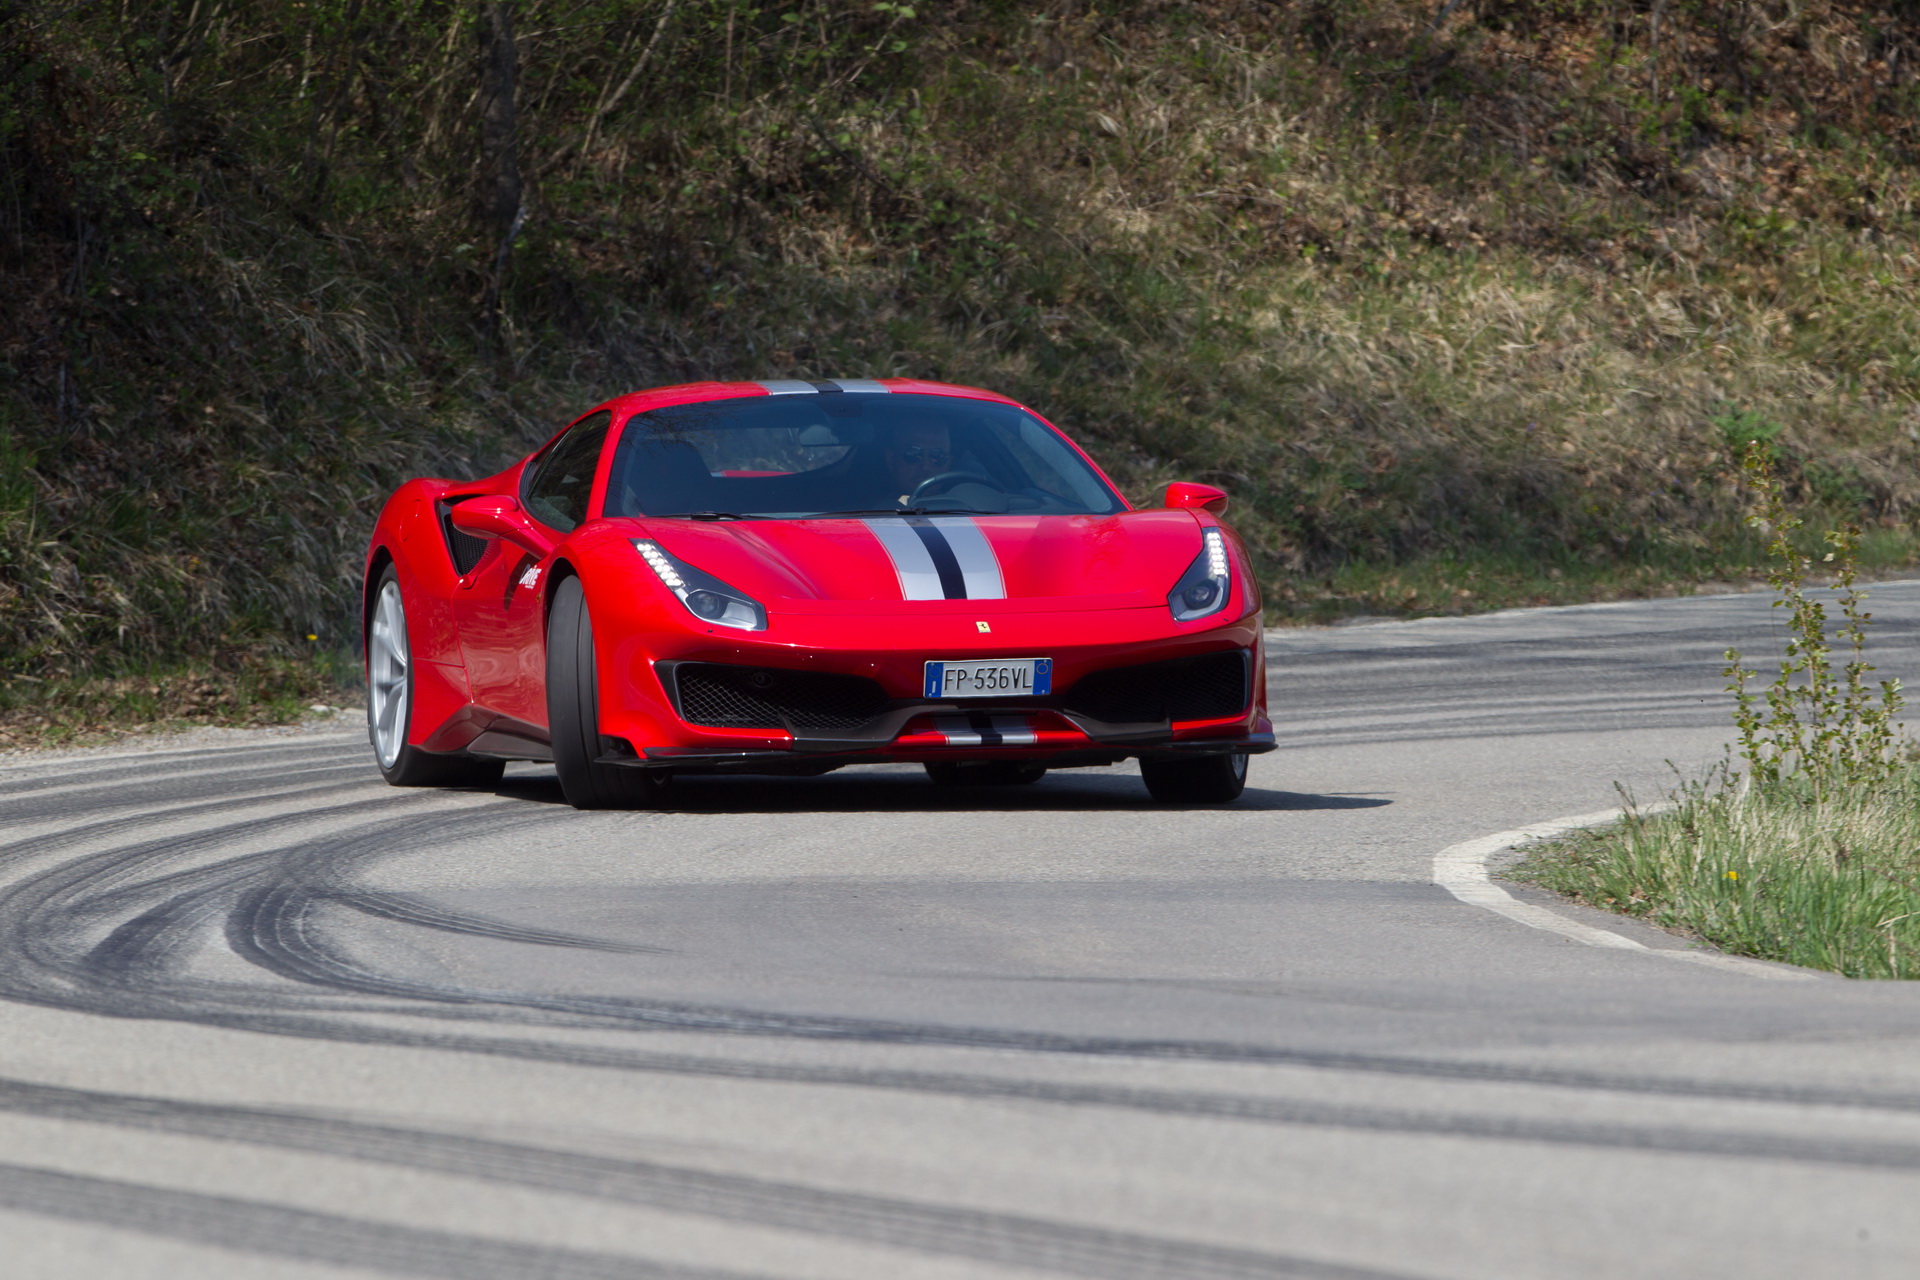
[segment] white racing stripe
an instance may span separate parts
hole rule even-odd
[[[867,379],[812,381],[798,380],[762,380],[757,384],[766,389],[769,395],[786,395],[819,394],[823,392],[838,392],[872,394],[891,394],[891,389],[874,380]]]
[[[945,598],[938,572],[928,551],[920,536],[903,518],[877,518],[865,522],[885,549],[895,568],[904,600],[935,600]]]
[[[968,599],[1005,599],[1006,593],[997,559],[989,542],[974,520],[963,516],[936,517],[930,517],[930,523],[944,535],[960,566]]]
[[[944,735],[947,746],[1024,746],[1037,744],[1038,736],[1026,715],[975,715],[968,716],[937,716],[932,719],[933,730]]]
[[[899,579],[903,600],[961,599],[1006,599],[1004,579],[993,548],[974,520],[963,516],[905,518],[879,517],[865,521],[887,552]],[[940,562],[949,552],[953,559],[947,563],[947,582],[942,580]]]

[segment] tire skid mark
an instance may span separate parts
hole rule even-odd
[[[495,1021],[505,1016],[527,1024],[584,1028],[664,1028],[890,1044],[995,1049],[1075,1055],[1167,1058],[1200,1061],[1306,1065],[1442,1078],[1545,1084],[1619,1091],[1620,1080],[1600,1073],[1572,1073],[1359,1054],[1328,1054],[1225,1042],[1094,1037],[824,1015],[793,1015],[719,1004],[562,995],[425,982],[366,969],[309,927],[310,896],[294,892],[259,895],[233,918],[232,943],[265,969],[302,982],[336,986],[359,994],[411,999],[467,1008],[467,1017]],[[1851,1104],[1828,1095],[1813,1100],[1776,1091],[1642,1081],[1626,1083],[1623,1091],[1799,1103]],[[379,856],[380,850],[361,848],[367,836],[357,833],[321,841],[308,849],[316,863]],[[1891,1110],[1920,1110],[1920,1099],[1880,1097],[1873,1105]]]
[[[410,979],[367,969],[308,929],[314,896],[296,887],[269,885],[253,893],[229,918],[229,945],[257,965],[285,978],[357,993],[464,1006],[483,1006],[490,1011],[535,1012],[561,1016],[563,1026],[598,1027],[632,1025],[713,1031],[738,1031],[839,1038],[858,1034],[872,1024],[857,1020],[763,1014],[756,1011],[674,1002],[634,1001],[608,997],[563,996],[510,990],[462,987]],[[499,1012],[487,1012],[487,1020],[499,1020]]]
[[[379,777],[350,764],[333,764],[298,770],[276,770],[212,781],[186,795],[177,787],[146,787],[129,783],[108,791],[72,791],[68,793],[36,793],[0,800],[0,815],[12,822],[51,818],[67,818],[144,804],[165,804],[201,800],[313,783],[330,779],[350,779],[363,787],[377,782]]]
[[[97,948],[86,946],[83,939],[105,911],[95,905],[104,898],[120,906],[129,891],[152,881],[161,864],[198,855],[227,843],[332,816],[341,817],[416,803],[431,796],[398,795],[246,819],[174,837],[165,837],[85,855],[17,883],[0,894],[0,939],[26,963],[0,966],[0,991],[26,999],[51,994],[32,981],[53,979],[70,998],[85,991],[98,998],[98,978],[111,975],[136,975],[139,948],[124,938],[120,963],[90,960]],[[224,868],[219,864],[173,873],[171,888],[183,883],[203,885],[232,874],[232,861]],[[143,946],[158,946],[170,921],[161,919],[142,940]],[[243,854],[237,862],[277,863],[278,853]]]
[[[273,755],[294,756],[317,753],[364,753],[367,744],[363,733],[338,733],[233,745],[95,754],[85,753],[46,756],[25,752],[0,757],[0,781],[7,775],[30,778],[49,773],[110,776],[129,771],[161,771],[208,762],[218,762]]]
[[[128,977],[138,975],[146,980],[140,985],[153,986],[155,979],[174,973],[183,957],[193,954],[196,933],[220,914],[219,904],[199,895],[183,900],[176,899],[139,915],[115,928],[83,958],[82,964],[89,976],[126,986]]]
[[[116,893],[132,894],[157,888],[170,895],[120,928],[128,932],[107,953],[96,947],[87,959],[93,971],[132,991],[173,996],[191,995],[202,1002],[237,993],[251,1003],[262,993],[237,983],[183,985],[166,975],[167,960],[204,925],[224,921],[229,945],[241,957],[259,964],[259,951],[244,945],[246,934],[235,924],[264,889],[297,892],[310,874],[314,848],[294,845],[294,849],[253,852],[207,867],[196,867]],[[501,825],[498,814],[434,814],[356,826],[349,840],[354,847],[368,840],[405,843],[411,837],[457,833],[466,828],[495,832]],[[353,986],[349,971],[320,976],[317,985],[334,990],[360,990],[366,994],[391,994],[370,983]],[[391,807],[407,800],[429,800],[435,793],[410,793],[339,807],[341,811]],[[281,973],[313,985],[316,977]]]
[[[345,1042],[516,1058],[561,1065],[763,1082],[884,1089],[947,1095],[1101,1106],[1256,1121],[1268,1114],[1267,1099],[1254,1095],[1058,1083],[956,1073],[764,1063],[748,1060],[491,1037],[412,1032],[342,1020],[328,1024],[266,1018],[233,1028]],[[1920,1114],[1920,1096],[1859,1091],[1742,1085],[1661,1077],[1640,1077],[1308,1050],[1263,1049],[1234,1057],[1193,1055],[1186,1060],[1224,1061],[1468,1083],[1492,1083],[1600,1093]],[[1140,1045],[1137,1051],[1098,1055],[1164,1059]],[[423,1016],[460,1017],[426,1011]]]
[[[159,863],[185,858],[246,838],[325,819],[392,808],[422,799],[419,795],[384,796],[244,819],[173,836],[160,837],[82,856],[0,893],[0,925],[17,922],[24,903],[39,911],[85,899],[112,903],[111,892],[123,889],[161,888],[167,879],[156,875]],[[170,874],[174,877],[206,876],[215,868],[195,868]],[[241,856],[255,858],[276,856],[256,853]]]
[[[366,749],[369,741],[363,723],[356,720],[330,730],[322,729],[277,734],[268,729],[263,736],[252,736],[250,740],[211,742],[168,747],[158,745],[155,739],[146,739],[147,745],[116,748],[110,746],[46,753],[24,749],[0,757],[0,770],[25,771],[44,769],[89,769],[153,763],[226,759],[253,755],[331,749]]]
[[[675,949],[522,926],[484,916],[456,912],[435,905],[415,895],[361,891],[337,891],[329,895],[329,900],[373,917],[472,936],[532,944],[630,954],[675,954]]]
[[[1920,1112],[1920,1096],[1762,1086],[1369,1054],[1292,1049],[1219,1042],[1095,1038],[960,1027],[775,1015],[710,1006],[564,998],[439,987],[372,973],[295,935],[278,937],[251,924],[237,932],[248,959],[282,976],[323,987],[332,982],[341,995],[377,996],[423,1002],[409,1011],[419,1015],[503,1022],[511,1016],[524,1026],[674,1028],[921,1045],[939,1045],[1062,1054],[1270,1064],[1437,1079],[1537,1085],[1595,1091],[1740,1100],[1793,1105],[1825,1105]],[[402,841],[408,828],[386,825],[293,847],[279,856],[297,855],[310,884],[321,866],[376,857]],[[226,1010],[182,998],[172,1016],[309,1036],[321,1030],[304,1019],[295,1027],[270,1027],[257,1018],[261,999],[246,998]],[[460,831],[499,831],[499,805],[462,817]],[[430,1035],[417,1043],[497,1053],[498,1042],[478,1038],[456,1044]],[[452,836],[446,816],[432,815],[417,821],[443,838]],[[615,1055],[610,1064],[653,1070],[643,1061]],[[250,912],[275,910],[281,901],[249,901]],[[0,897],[0,937],[8,928],[5,897]],[[875,1084],[877,1079],[847,1077],[824,1082]],[[707,1075],[712,1064],[688,1064],[686,1069]],[[264,1001],[269,1006],[286,998],[278,991]],[[570,1050],[562,1048],[550,1060],[564,1060]],[[276,854],[249,855],[266,862]]]
[[[1083,1039],[998,1032],[966,1037],[953,1029],[816,1018],[798,1019],[716,1007],[566,998],[405,982],[358,967],[309,931],[311,898],[266,892],[256,901],[251,936],[269,968],[302,981],[343,985],[365,994],[420,998],[463,1006],[505,1007],[522,1016],[539,1011],[562,1016],[558,1025],[603,1026],[608,1018],[733,1031],[1115,1056],[1176,1057],[1375,1070],[1463,1079],[1487,1079],[1490,1075],[1439,1064],[1351,1055],[1312,1055],[1221,1044]],[[1208,1118],[1717,1156],[1784,1159],[1920,1170],[1920,1145],[1909,1143],[1854,1144],[1717,1131],[1553,1122],[1371,1107],[1335,1106],[1243,1095],[1003,1081],[958,1075],[777,1068],[751,1078],[907,1089],[964,1096],[1105,1106]],[[1814,1105],[1846,1105],[1859,1099],[1746,1092],[1732,1100]],[[1620,1082],[1603,1078],[1540,1080],[1535,1073],[1507,1071],[1491,1077],[1510,1082],[1605,1088]],[[663,1069],[737,1076],[733,1069],[712,1072],[715,1060],[681,1061]],[[1920,1110],[1918,1100],[1881,1098],[1879,1105]],[[662,1064],[627,1058],[611,1065],[663,1070]],[[1674,1092],[1654,1080],[1635,1092]],[[560,1060],[591,1066],[563,1050]],[[1707,1096],[1727,1098],[1727,1090],[1709,1089]]]
[[[166,1016],[205,1022],[218,1011],[279,1007],[364,1008],[364,1003],[337,998],[356,986],[353,972],[337,972],[316,991],[292,992],[233,981],[194,980],[173,972],[175,957],[195,948],[226,919],[261,885],[310,875],[312,858],[305,846],[252,852],[209,865],[155,875],[155,866],[278,826],[310,822],[316,812],[378,812],[434,799],[435,792],[413,792],[333,806],[328,810],[242,821],[183,839],[164,839],[90,855],[30,879],[0,896],[0,931],[31,963],[0,972],[0,990],[19,998],[121,1016]],[[447,836],[464,828],[497,831],[508,825],[499,813],[433,813],[399,821],[375,821],[353,829],[361,843],[391,842],[411,834]],[[87,948],[74,930],[104,914],[123,914],[136,912],[108,932],[103,942]],[[479,920],[481,930],[500,933],[497,921]],[[359,983],[371,994],[381,994],[379,984]],[[105,913],[97,904],[104,899],[119,909]],[[458,923],[451,913],[440,921],[443,928]]]
[[[747,1273],[662,1264],[628,1256],[521,1244],[501,1239],[410,1227],[246,1200],[16,1165],[0,1165],[0,1208],[89,1223],[220,1248],[389,1273],[461,1280],[672,1280],[751,1280]]]
[[[9,856],[37,856],[128,832],[144,832],[160,822],[206,816],[232,810],[253,807],[278,800],[304,800],[331,794],[368,790],[363,782],[354,781],[324,784],[271,792],[248,792],[218,799],[197,801],[168,808],[99,819],[57,831],[0,844],[0,863]],[[183,840],[196,833],[182,833]]]
[[[335,1113],[226,1106],[0,1080],[0,1112],[293,1150],[806,1233],[1110,1280],[1277,1280],[1291,1277],[1354,1280],[1384,1280],[1385,1272],[990,1210],[958,1208],[644,1160],[617,1158],[363,1121]]]
[[[30,777],[7,777],[8,770],[0,764],[0,804],[9,804],[20,798],[29,799],[56,788],[68,791],[106,786],[172,786],[177,789],[184,780],[198,783],[210,778],[287,772],[297,768],[357,767],[372,773],[362,751],[334,748],[304,752],[292,759],[260,760],[232,754],[219,762],[226,766],[182,774],[181,767],[195,762],[172,760],[146,765],[49,772]]]
[[[271,884],[248,894],[229,917],[229,945],[258,966],[293,980],[370,995],[392,996],[441,1003],[561,1015],[564,1025],[595,1027],[631,1025],[707,1031],[725,1031],[898,1043],[955,1043],[934,1029],[917,1024],[817,1015],[788,1015],[724,1005],[564,995],[456,986],[415,980],[367,969],[306,928],[314,899],[304,885]],[[325,840],[307,853],[315,862],[355,862],[380,852],[367,846],[367,835],[352,835]],[[384,830],[373,837],[384,845],[394,833]],[[988,1032],[993,1044],[1004,1038]]]
[[[308,937],[305,926],[315,896],[296,885],[264,884],[249,890],[227,915],[227,942],[233,951],[261,969],[310,986],[356,994],[393,997],[403,1000],[430,998],[456,1003],[494,1003],[481,996],[389,977],[354,964],[322,940]]]
[[[101,795],[89,789],[83,791],[35,794],[22,798],[0,799],[0,811],[10,823],[52,818],[71,818],[109,810],[123,810],[135,805],[163,803],[176,797],[179,791],[161,786],[139,786],[128,784]],[[271,787],[285,786],[302,777],[317,780],[328,775],[354,774],[353,785],[365,786],[377,782],[377,775],[368,776],[368,771],[352,763],[293,769],[250,770],[242,777],[226,776],[209,786],[194,789],[198,792],[187,801],[243,794],[255,789],[248,784],[264,781]],[[99,797],[89,804],[83,797],[91,795]]]
[[[764,1083],[874,1089],[975,1100],[1106,1108],[1171,1117],[1554,1146],[1573,1146],[1630,1153],[1809,1163],[1890,1171],[1920,1171],[1920,1142],[1806,1138],[1761,1132],[1571,1121],[1314,1102],[1247,1094],[1082,1084],[989,1075],[761,1063],[742,1059],[708,1058],[516,1038],[506,1039],[415,1032],[337,1019],[311,1019],[274,1013],[257,1017],[221,1015],[201,1020],[221,1028],[334,1042],[491,1056],[555,1065]],[[1736,1097],[1732,1100],[1808,1106],[1848,1106],[1834,1099]],[[1730,1100],[1718,1094],[1686,1093],[1680,1096]]]
[[[1717,722],[1677,718],[1671,720],[1615,726],[1592,724],[1576,731],[1569,728],[1565,720],[1513,723],[1489,721],[1486,725],[1437,728],[1412,725],[1370,733],[1339,733],[1285,734],[1279,740],[1281,748],[1344,747],[1367,745],[1386,745],[1487,738],[1494,729],[1500,737],[1551,736],[1569,734],[1654,729],[1683,729],[1717,727]]]

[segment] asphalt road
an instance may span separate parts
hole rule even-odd
[[[1645,799],[1715,759],[1729,736],[1717,655],[1729,641],[1763,650],[1776,623],[1763,596],[1729,596],[1274,634],[1269,655],[1282,750],[1256,759],[1245,798],[1224,810],[1155,808],[1129,769],[1056,773],[1031,789],[939,791],[914,770],[854,769],[814,780],[696,780],[671,813],[581,814],[563,806],[550,772],[518,767],[496,793],[397,791],[381,784],[359,734],[265,735],[236,744],[5,763],[0,775],[0,1271],[10,1277],[1080,1277],[1168,1280],[1262,1277],[1910,1277],[1920,1273],[1920,988],[1832,979],[1790,982],[1673,961],[1679,940],[1590,912],[1567,913],[1635,936],[1654,953],[1589,948],[1461,903],[1430,883],[1433,854],[1450,843],[1614,803],[1616,781]],[[1920,685],[1920,584],[1875,591],[1882,668]]]

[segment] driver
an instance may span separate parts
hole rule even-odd
[[[882,465],[889,482],[898,492],[898,502],[903,506],[908,504],[915,490],[928,479],[951,469],[952,453],[948,429],[939,423],[909,423],[901,426],[892,433],[882,452]]]

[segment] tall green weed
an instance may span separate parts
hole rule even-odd
[[[1738,648],[1727,649],[1725,674],[1734,700],[1734,719],[1749,778],[1760,787],[1776,789],[1789,782],[1804,785],[1817,805],[1838,792],[1875,790],[1892,778],[1909,752],[1895,718],[1905,703],[1897,677],[1869,687],[1866,676],[1876,668],[1866,660],[1867,627],[1871,622],[1857,570],[1858,528],[1848,524],[1824,533],[1822,564],[1830,565],[1843,625],[1830,638],[1827,604],[1808,592],[1813,560],[1793,539],[1805,521],[1789,509],[1767,442],[1757,438],[1747,442],[1742,471],[1758,505],[1747,522],[1766,539],[1770,565],[1767,578],[1777,595],[1771,606],[1787,613],[1787,636],[1777,673],[1761,693],[1752,689],[1759,672],[1745,666]],[[1843,645],[1845,660],[1835,671],[1834,641]]]
[[[1819,564],[1829,570],[1839,627],[1812,582],[1816,562],[1802,539],[1806,521],[1789,503],[1768,437],[1756,431],[1744,449],[1743,476],[1753,503],[1747,523],[1765,539],[1774,607],[1786,613],[1782,656],[1770,682],[1729,647],[1725,670],[1744,772],[1729,758],[1704,779],[1683,783],[1660,812],[1629,810],[1620,823],[1534,847],[1511,875],[1589,903],[1689,933],[1730,952],[1865,977],[1920,978],[1920,762],[1897,717],[1904,703],[1899,679],[1868,683],[1867,636],[1871,619],[1857,575],[1858,528],[1844,524],[1823,534]]]

